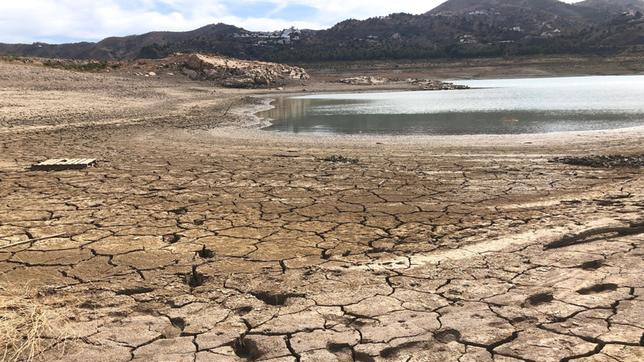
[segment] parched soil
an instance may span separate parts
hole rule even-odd
[[[39,361],[637,361],[644,359],[644,233],[644,176],[640,167],[590,167],[549,162],[555,157],[599,154],[643,155],[644,133],[641,127],[630,130],[529,136],[395,137],[324,137],[276,135],[250,128],[243,110],[252,105],[251,92],[208,88],[207,84],[174,79],[142,79],[0,64],[0,261],[0,298],[15,298],[57,313],[50,326],[36,336]],[[30,172],[29,165],[45,158],[99,158],[98,167],[78,171]]]

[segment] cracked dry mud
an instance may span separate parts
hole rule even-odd
[[[104,112],[104,97],[120,100],[120,108],[136,103],[136,110],[114,112],[121,121],[43,128],[36,124],[20,127],[22,119],[46,118],[45,108],[13,114],[0,143],[0,297],[35,289],[32,300],[57,311],[66,335],[37,358],[49,361],[534,361],[639,361],[644,359],[643,233],[601,233],[571,245],[543,250],[547,244],[597,228],[633,228],[644,219],[644,180],[641,169],[600,169],[549,163],[551,156],[601,150],[642,153],[643,132],[637,129],[627,136],[589,136],[562,144],[545,139],[530,145],[505,139],[469,146],[458,141],[412,142],[331,139],[302,141],[250,132],[231,137],[203,129],[236,122],[239,116],[220,116],[237,94],[212,95],[189,84],[139,83],[125,79],[50,71],[47,79],[74,94],[87,77],[104,79],[98,87],[83,91],[103,95],[83,102],[73,97],[51,97],[54,118],[65,119],[65,109],[91,114]],[[97,168],[52,173],[27,171],[29,164],[44,157],[91,156],[102,160]],[[34,68],[4,68],[21,74],[25,82],[1,81],[9,103],[38,97],[40,78],[28,78]],[[120,95],[114,83],[131,81],[141,94]],[[335,154],[357,162],[333,162]]]

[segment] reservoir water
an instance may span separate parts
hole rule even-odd
[[[382,134],[405,135],[418,134],[439,135],[540,133],[612,129],[644,125],[644,76],[593,76],[585,77],[471,80],[454,82],[470,86],[471,90],[324,94],[279,98],[273,103],[274,109],[259,113],[260,117],[271,119],[273,124],[264,130],[297,133],[354,134]]]

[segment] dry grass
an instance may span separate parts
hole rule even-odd
[[[6,362],[33,361],[44,351],[55,346],[60,346],[67,338],[62,327],[64,323],[61,313],[40,302],[35,291],[25,288],[17,292],[10,292],[0,286],[0,361]]]

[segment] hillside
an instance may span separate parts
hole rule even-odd
[[[251,32],[234,26],[222,24],[209,25],[189,32],[154,32],[135,36],[107,38],[97,43],[84,43],[57,45],[38,43],[27,45],[0,44],[0,54],[8,55],[88,59],[116,59],[161,58],[177,52],[204,52],[249,59],[296,62],[307,61],[389,59],[404,58],[450,58],[572,53],[584,54],[615,53],[642,47],[644,0],[587,0],[573,5],[554,0],[451,0],[424,14],[414,15],[402,13],[362,20],[346,20],[329,29],[319,31],[290,29],[273,32]]]
[[[616,12],[626,12],[634,10],[644,12],[644,1],[640,0],[587,0],[574,4],[580,8],[589,8],[603,12]]]

